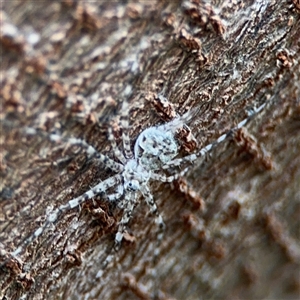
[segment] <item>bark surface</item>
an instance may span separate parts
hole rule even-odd
[[[150,299],[156,289],[158,299],[297,299],[300,291],[299,272],[300,250],[299,234],[300,216],[300,1],[153,1],[128,2],[22,1],[2,2],[1,21],[1,142],[0,261],[0,299]],[[125,98],[130,104],[130,134],[132,145],[140,132],[150,126],[163,123],[194,108],[198,110],[189,124],[200,148],[212,142],[246,117],[249,110],[266,102],[266,108],[232,138],[216,147],[207,158],[196,161],[185,176],[172,184],[151,182],[151,191],[166,224],[165,238],[160,246],[160,255],[155,265],[155,279],[149,274],[156,240],[154,219],[142,198],[135,210],[124,241],[114,261],[99,279],[97,275],[111,248],[122,211],[98,197],[63,215],[38,238],[24,249],[17,260],[9,256],[26,238],[42,225],[52,209],[83,193],[114,173],[93,161],[89,161],[83,149],[49,141],[50,132],[83,139],[102,153],[110,155],[111,147],[107,139],[107,127],[112,126],[117,139],[121,142],[121,129],[118,125],[122,103]],[[36,135],[30,135],[24,131],[25,126],[40,129]],[[158,98],[161,94],[170,102],[165,105]],[[132,92],[126,95],[129,86]]]

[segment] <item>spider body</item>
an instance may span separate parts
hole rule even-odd
[[[123,201],[119,204],[124,210],[124,214],[119,224],[119,229],[115,239],[115,249],[118,250],[119,248],[133,209],[135,204],[138,193],[141,193],[150,209],[150,211],[155,217],[159,232],[163,230],[165,226],[162,218],[159,213],[148,185],[150,179],[170,182],[179,176],[179,174],[167,177],[155,172],[162,169],[162,166],[169,162],[178,155],[179,150],[179,146],[175,139],[174,135],[177,128],[175,127],[168,131],[169,126],[162,125],[148,128],[141,132],[136,141],[133,150],[132,154],[130,144],[126,143],[126,134],[123,138],[124,153],[118,149],[111,130],[109,128],[109,139],[113,146],[115,155],[121,163],[121,182],[118,189],[118,193],[108,196],[110,201],[123,197]],[[104,264],[105,266],[112,260],[110,255]],[[173,123],[178,126],[182,123],[175,119]],[[161,232],[160,236],[159,240],[163,237]],[[125,149],[128,145],[127,152]]]
[[[163,182],[172,182],[187,171],[188,167],[177,169],[196,160],[214,148],[214,146],[222,142],[235,131],[242,127],[249,121],[251,116],[262,110],[265,104],[254,110],[249,117],[240,122],[237,126],[221,136],[214,142],[205,146],[197,152],[180,158],[176,158],[179,153],[180,147],[179,143],[175,138],[177,130],[185,126],[188,128],[185,123],[192,115],[188,113],[162,125],[148,128],[141,132],[138,137],[132,150],[129,136],[128,109],[128,103],[125,101],[122,108],[121,118],[123,151],[118,147],[111,128],[108,129],[108,138],[111,143],[114,156],[119,162],[99,152],[93,147],[83,140],[75,138],[64,139],[55,134],[50,135],[50,140],[54,142],[60,142],[64,141],[70,145],[78,145],[86,150],[87,155],[92,159],[95,159],[110,169],[116,174],[102,181],[84,193],[59,206],[47,217],[46,222],[24,241],[12,254],[15,257],[22,253],[26,246],[42,234],[49,224],[55,223],[58,219],[60,215],[69,210],[77,207],[97,195],[104,195],[108,201],[117,201],[118,206],[123,209],[123,214],[118,226],[118,230],[115,236],[114,246],[115,250],[119,249],[126,230],[127,225],[131,218],[133,210],[137,202],[138,195],[141,194],[149,208],[150,212],[154,216],[157,227],[157,247],[155,247],[154,258],[158,257],[159,251],[159,245],[163,238],[163,234],[165,226],[163,221],[148,185],[150,179]],[[109,254],[106,258],[103,265],[103,270],[112,261],[113,255]],[[35,129],[26,130],[28,134],[37,134]],[[115,187],[115,193],[109,194],[109,191]],[[103,272],[99,271],[97,277],[101,277]],[[170,171],[166,175],[165,171]]]

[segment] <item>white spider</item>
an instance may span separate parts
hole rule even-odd
[[[175,137],[176,131],[184,125],[186,120],[190,119],[190,114],[185,114],[184,116],[176,118],[170,122],[162,125],[148,128],[141,132],[136,141],[132,153],[128,131],[129,127],[128,120],[128,103],[124,102],[121,116],[123,152],[118,148],[111,128],[109,128],[108,137],[112,145],[114,155],[119,162],[115,161],[107,156],[100,153],[93,147],[82,140],[74,138],[68,139],[68,143],[72,145],[79,145],[86,148],[89,157],[100,161],[108,168],[117,174],[101,182],[83,194],[71,200],[55,209],[48,217],[45,223],[26,239],[25,242],[11,254],[15,257],[21,253],[26,246],[41,235],[49,224],[55,222],[62,213],[79,206],[88,200],[100,194],[104,194],[112,187],[116,186],[116,192],[105,197],[110,201],[114,201],[121,199],[118,204],[124,211],[123,215],[119,223],[114,245],[116,251],[119,249],[128,223],[130,221],[133,209],[137,201],[138,194],[141,193],[155,219],[158,228],[157,235],[158,244],[162,239],[165,225],[156,205],[148,185],[150,179],[165,182],[171,182],[186,172],[188,167],[174,174],[174,167],[180,167],[186,163],[195,161],[199,157],[203,156],[217,144],[223,141],[233,132],[245,125],[253,114],[262,110],[265,104],[256,109],[251,112],[250,117],[246,118],[235,127],[225,134],[221,136],[213,143],[206,146],[196,153],[180,158],[175,158],[179,153],[180,146]],[[62,138],[57,135],[53,134],[49,137],[53,141],[58,141]],[[113,256],[109,254],[104,263],[104,269],[108,264]],[[169,170],[173,171],[172,175],[166,175],[162,171]],[[28,129],[27,133],[36,134],[34,129]],[[159,253],[158,246],[153,255],[157,257]]]

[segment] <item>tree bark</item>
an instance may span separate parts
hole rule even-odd
[[[299,234],[300,212],[300,6],[299,1],[188,1],[94,2],[65,0],[60,2],[26,1],[9,1],[2,3],[1,20],[1,133],[0,276],[1,299],[150,299],[156,292],[158,299],[296,299],[300,294],[299,272],[300,250]],[[228,131],[247,116],[247,111],[266,103],[265,108],[231,138],[217,146],[207,158],[196,160],[185,176],[173,183],[151,182],[150,188],[166,225],[166,231],[154,269],[155,280],[150,272],[156,240],[156,225],[142,197],[134,212],[120,250],[102,276],[97,276],[103,262],[110,252],[122,211],[100,197],[64,214],[23,250],[17,259],[9,255],[31,234],[41,226],[53,209],[86,191],[113,173],[94,161],[89,161],[84,150],[67,144],[51,142],[47,137],[54,131],[65,137],[74,137],[83,139],[102,153],[110,155],[111,146],[107,139],[107,127],[112,126],[118,142],[121,143],[121,129],[118,125],[122,104],[126,100],[130,105],[130,135],[132,144],[144,129],[167,121],[188,111],[197,110],[189,124],[200,149]],[[25,127],[38,128],[37,134],[27,134]],[[169,101],[165,107],[160,101],[160,94]],[[183,148],[181,155],[189,155]]]

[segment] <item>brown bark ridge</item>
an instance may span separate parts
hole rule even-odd
[[[299,1],[204,1],[200,0],[115,2],[97,1],[14,1],[1,2],[1,142],[0,279],[1,299],[150,299],[156,286],[157,299],[295,299],[299,297],[300,154],[300,8]],[[121,130],[118,123],[125,90],[130,85],[132,92],[127,98],[130,106],[130,134],[133,144],[140,131],[195,108],[199,110],[189,124],[200,148],[213,141],[247,116],[247,110],[265,103],[266,108],[232,138],[221,144],[206,158],[195,162],[186,175],[172,184],[151,182],[151,190],[166,224],[166,232],[155,267],[155,281],[149,272],[156,239],[154,220],[142,198],[135,210],[122,246],[115,259],[99,279],[97,274],[113,243],[114,237],[122,212],[99,197],[62,215],[57,222],[24,249],[17,260],[9,255],[25,238],[41,226],[52,209],[81,194],[113,173],[88,160],[83,149],[51,142],[46,136],[51,132],[59,132],[65,137],[82,138],[102,153],[110,154],[112,148],[107,140],[107,128],[112,125],[119,142]],[[23,129],[27,126],[39,129],[39,133],[29,136]],[[158,95],[163,95],[170,103],[160,102]]]

